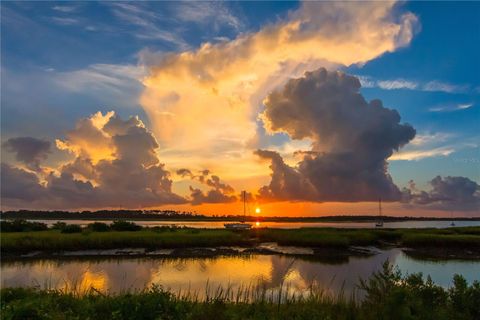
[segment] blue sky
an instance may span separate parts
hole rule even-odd
[[[292,12],[300,7],[300,2],[217,2],[213,3],[147,2],[136,3],[120,2],[2,2],[1,68],[2,72],[1,125],[2,141],[15,136],[33,136],[50,140],[63,137],[66,131],[74,127],[77,120],[97,112],[113,110],[123,117],[138,115],[149,126],[150,120],[138,100],[144,88],[137,80],[139,64],[162,53],[196,50],[203,42],[218,43],[235,39],[240,35],[259,31],[266,26],[287,18]],[[363,87],[361,91],[367,100],[381,99],[386,107],[396,109],[403,119],[416,129],[418,140],[402,149],[405,160],[389,160],[390,172],[398,186],[404,186],[413,178],[423,187],[436,175],[463,176],[480,183],[480,150],[479,146],[480,102],[479,58],[480,54],[480,2],[407,2],[401,5],[401,10],[413,12],[419,20],[415,35],[408,45],[370,60],[364,64],[340,68],[345,72],[359,77]],[[286,140],[279,135],[271,141],[279,143]],[[409,152],[417,152],[417,156],[405,155]]]

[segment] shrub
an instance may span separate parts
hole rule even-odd
[[[51,228],[54,229],[56,229],[60,230],[64,229],[67,225],[65,222],[57,221],[57,222],[53,224]]]
[[[82,232],[82,229],[80,225],[72,224],[68,225],[65,226],[65,227],[61,229],[61,233],[78,233]]]
[[[116,220],[118,221],[114,221],[110,226],[111,229],[115,231],[137,231],[142,229],[142,227],[132,222],[120,220]]]
[[[88,227],[91,231],[98,232],[105,232],[110,230],[110,228],[107,224],[100,222],[96,222],[89,224]]]
[[[15,232],[36,231],[41,231],[46,230],[49,228],[46,224],[38,222],[30,222],[25,220],[17,219],[16,220],[10,221],[1,221],[0,224],[0,228],[2,232]]]

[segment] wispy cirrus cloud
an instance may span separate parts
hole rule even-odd
[[[437,133],[431,133],[417,134],[415,138],[409,143],[416,146],[424,146],[429,144],[434,143],[444,142],[453,137],[455,135],[448,133],[439,132]]]
[[[418,84],[412,81],[405,80],[401,79],[396,79],[398,80],[390,80],[378,81],[377,84],[380,88],[388,90],[401,89],[409,89],[413,90],[417,88]]]
[[[452,134],[444,132],[436,132],[434,133],[426,132],[424,133],[417,134],[415,138],[403,149],[394,153],[388,160],[393,161],[401,160],[412,161],[435,157],[443,157],[448,156],[457,150],[458,144],[453,144],[452,139],[456,136]]]
[[[462,103],[460,104],[451,104],[441,105],[429,108],[429,111],[432,112],[450,112],[468,109],[473,107],[475,105],[472,103]]]
[[[470,89],[470,85],[460,85],[443,82],[435,80],[434,81],[430,81],[423,85],[422,90],[425,91],[439,92],[454,93],[459,93],[466,92]]]
[[[66,72],[61,72],[56,75],[58,84],[67,89],[73,91],[94,90],[107,90],[121,93],[125,90],[130,88],[141,85],[141,77],[145,74],[143,68],[138,66],[132,65],[95,64],[83,69]]]
[[[385,90],[414,90],[430,92],[460,93],[465,93],[471,90],[470,85],[466,84],[453,84],[445,82],[434,80],[426,82],[417,81],[413,80],[408,80],[403,78],[391,79],[383,80],[385,79],[376,79],[370,76],[357,76],[361,83],[362,87],[367,88],[379,88]]]
[[[56,5],[51,8],[56,11],[65,13],[69,13],[73,12],[77,10],[77,8],[76,6],[66,5]]]
[[[64,26],[71,25],[76,25],[80,23],[80,22],[78,19],[65,17],[53,17],[51,18],[53,22],[59,25],[66,25]]]
[[[478,144],[456,134],[445,132],[437,132],[433,133],[429,132],[426,132],[415,135],[417,136],[407,145],[401,150],[395,152],[389,157],[388,161],[396,161],[400,160],[407,161],[414,161],[421,160],[426,158],[445,157],[449,156],[454,153],[465,149],[476,148]]]
[[[53,70],[49,72],[49,81],[52,81],[55,87],[70,94],[74,93],[86,97],[91,97],[100,104],[105,105],[114,105],[118,107],[122,105],[127,107],[134,106],[138,106],[138,100],[143,88],[141,80],[145,75],[145,69],[140,66],[127,64],[123,65],[119,64],[94,64],[85,68],[61,72]]]
[[[192,2],[181,2],[177,4],[174,11],[177,20],[185,22],[192,22],[200,24],[204,24],[213,23],[215,29],[217,29],[221,26],[227,26],[232,28],[237,31],[243,29],[244,25],[243,21],[236,15],[232,13],[224,3],[218,2],[190,1]]]
[[[388,160],[394,161],[397,160],[405,160],[409,161],[416,160],[420,160],[426,158],[436,157],[443,156],[447,156],[455,152],[455,149],[452,147],[441,147],[437,148],[424,150],[406,150],[394,153]]]
[[[164,29],[159,27],[161,21],[167,18],[163,15],[158,12],[159,11],[150,10],[142,3],[110,2],[108,4],[111,9],[112,14],[118,19],[130,25],[135,25],[138,29],[134,30],[128,30],[128,32],[141,39],[159,40],[171,43],[181,49],[185,49],[189,46],[182,37],[176,32]]]

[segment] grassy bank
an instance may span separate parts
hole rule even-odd
[[[359,302],[341,295],[332,297],[314,289],[308,294],[302,296],[285,293],[270,294],[264,290],[243,291],[233,292],[226,290],[220,290],[200,302],[194,295],[175,295],[158,287],[154,287],[142,292],[106,295],[92,289],[81,294],[56,291],[42,291],[34,289],[8,288],[0,290],[2,319],[232,319],[393,319],[432,319],[439,320],[446,319],[461,320],[480,319],[480,283],[476,282],[470,285],[460,276],[454,276],[452,288],[446,289],[436,285],[428,279],[424,280],[421,274],[403,276],[386,263],[382,271],[373,275],[366,281],[360,281],[359,289],[366,297]]]
[[[160,232],[152,230],[95,232],[85,231],[77,233],[62,233],[58,230],[6,233],[1,233],[1,252],[10,254],[15,253],[23,253],[33,251],[65,251],[99,249],[138,248],[156,249],[167,248],[204,247],[246,245],[246,239],[241,235],[225,230],[206,230],[184,229],[178,230],[172,229],[172,231],[164,231]]]
[[[37,223],[17,222],[8,225],[2,222],[1,243],[1,253],[15,254],[33,251],[59,251],[101,249],[142,248],[150,249],[173,248],[231,246],[247,246],[262,242],[276,242],[280,245],[338,249],[347,248],[351,246],[383,245],[387,244],[412,248],[459,248],[480,251],[480,227],[471,227],[440,229],[345,229],[323,228],[281,229],[254,229],[249,231],[237,232],[224,229],[196,229],[163,227],[143,228],[135,224],[122,221],[108,225],[97,222],[83,228],[76,225],[57,224],[50,228]]]

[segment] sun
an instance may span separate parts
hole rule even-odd
[[[255,210],[255,213],[258,214],[262,211],[261,210],[258,206]]]

